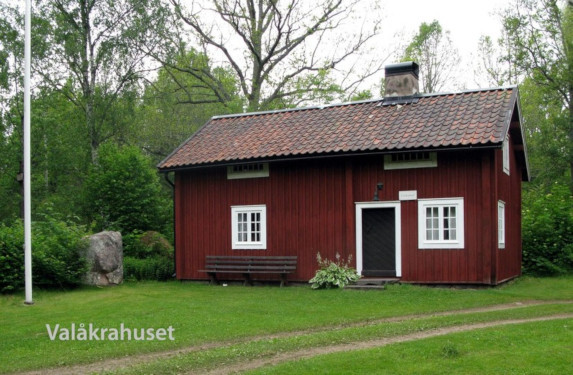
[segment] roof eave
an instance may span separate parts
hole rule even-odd
[[[419,148],[375,150],[352,152],[332,153],[317,153],[301,155],[287,155],[274,157],[230,160],[219,161],[208,163],[181,165],[163,168],[159,168],[159,173],[179,172],[189,170],[209,168],[224,167],[240,164],[260,163],[262,162],[269,163],[290,161],[313,160],[319,159],[334,158],[364,156],[403,153],[407,152],[440,151],[480,150],[485,149],[499,148],[501,144],[491,143],[478,144],[460,145],[440,147]]]

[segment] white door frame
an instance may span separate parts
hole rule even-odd
[[[371,202],[356,202],[356,269],[359,275],[362,275],[363,263],[363,257],[362,248],[363,244],[362,231],[362,212],[364,209],[387,208],[394,208],[395,214],[395,254],[396,276],[401,278],[401,214],[400,201],[387,201],[383,202],[373,201]]]

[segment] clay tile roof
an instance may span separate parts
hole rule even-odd
[[[517,88],[512,87],[445,94],[422,95],[403,100],[391,98],[318,107],[213,117],[205,125],[158,165],[161,170],[168,170],[192,166],[317,155],[348,153],[399,151],[414,149],[431,149],[449,147],[472,147],[499,144],[504,140],[516,102]]]

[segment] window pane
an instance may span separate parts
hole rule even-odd
[[[439,209],[438,207],[426,207],[426,240],[439,240]]]

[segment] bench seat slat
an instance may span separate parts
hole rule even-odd
[[[240,256],[236,255],[230,256],[220,256],[208,255],[206,257],[205,270],[199,270],[199,272],[205,272],[209,274],[212,282],[217,282],[215,275],[218,273],[230,273],[243,274],[245,277],[245,283],[250,282],[249,274],[268,274],[272,273],[281,275],[281,287],[286,281],[286,275],[296,271],[297,261],[298,256]]]
[[[267,272],[271,273],[276,272],[290,271],[294,271],[297,269],[294,267],[284,267],[276,268],[256,267],[244,268],[230,267],[224,268],[226,267],[210,267],[206,267],[206,272],[225,272],[231,270],[241,271],[243,272],[254,271]]]
[[[281,262],[277,261],[271,262],[235,262],[237,261],[229,262],[219,261],[217,262],[206,262],[206,264],[215,265],[225,265],[236,266],[238,267],[246,265],[267,266],[283,266],[281,265],[295,266],[297,262]]]

